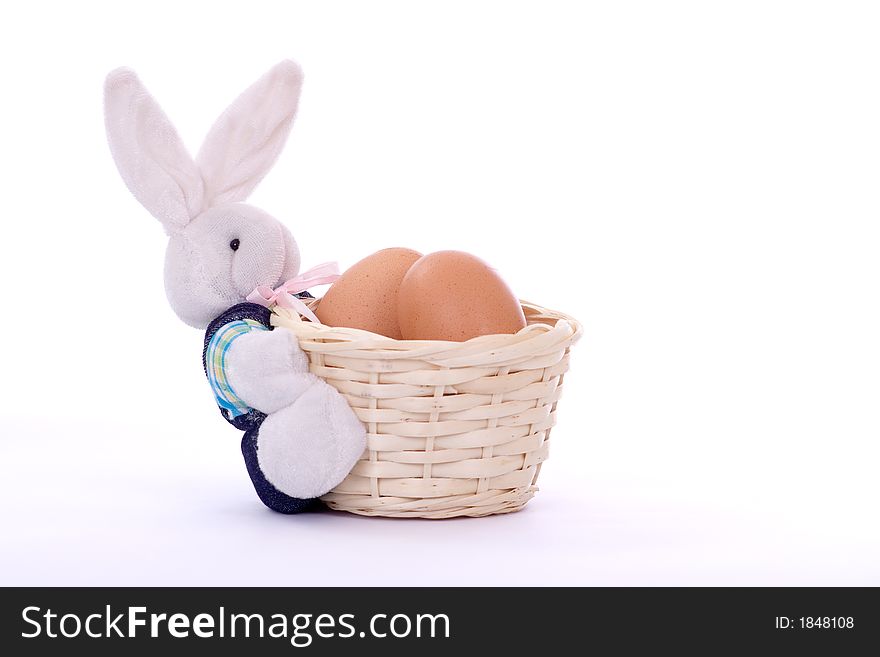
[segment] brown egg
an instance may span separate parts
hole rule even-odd
[[[412,264],[423,255],[407,248],[389,248],[377,252],[361,260],[345,271],[329,289],[315,311],[318,318],[325,325],[363,329],[401,340],[397,305],[398,291],[402,279]]]
[[[490,334],[515,333],[526,326],[526,321],[519,301],[495,270],[475,256],[460,251],[440,251],[422,257],[409,269],[400,286],[398,305],[400,327],[404,339],[464,341],[477,336]]]

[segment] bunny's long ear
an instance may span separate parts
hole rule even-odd
[[[239,96],[219,117],[209,132],[196,158],[196,162],[205,180],[207,205],[243,201],[272,167],[284,146],[296,113],[303,77],[301,70],[293,61],[285,60],[275,66]]]
[[[160,107],[144,87],[133,71],[123,68],[112,71],[107,77],[105,84],[105,121],[108,140],[113,157],[124,182],[141,204],[160,220],[169,234],[178,231],[203,209],[204,187],[200,173],[173,126]]]

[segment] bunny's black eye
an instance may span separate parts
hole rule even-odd
[[[237,237],[231,241],[229,245],[232,250],[234,251],[238,250],[238,249],[240,245],[240,241]]]

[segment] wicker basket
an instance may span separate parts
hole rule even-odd
[[[362,330],[334,327],[303,321],[292,311],[276,308],[272,318],[273,325],[293,330],[311,362],[311,371],[342,392],[368,430],[368,447],[347,478],[322,499],[332,508],[369,516],[440,518],[487,515],[517,511],[536,493],[535,481],[548,454],[548,435],[554,423],[563,377],[569,366],[569,348],[582,334],[581,324],[566,315],[524,302],[523,309],[529,325],[517,334],[481,336],[465,342],[399,341]],[[309,302],[314,309],[320,300]]]

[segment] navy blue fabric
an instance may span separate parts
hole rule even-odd
[[[258,427],[246,431],[241,442],[241,448],[247,470],[258,496],[265,506],[274,511],[285,514],[294,514],[304,512],[320,505],[319,499],[302,499],[289,496],[283,493],[273,486],[265,477],[259,467],[257,459],[257,449]]]
[[[289,496],[276,489],[265,477],[259,467],[257,457],[257,443],[259,427],[267,415],[253,408],[246,414],[230,418],[227,410],[220,408],[221,414],[230,424],[245,432],[240,445],[247,470],[259,499],[271,510],[285,514],[296,514],[317,507],[321,503],[316,499],[300,499]],[[207,368],[205,358],[208,345],[215,332],[227,323],[244,319],[251,319],[259,322],[271,330],[270,320],[271,312],[261,305],[245,302],[233,306],[212,321],[206,330],[202,357],[203,367],[207,373]],[[309,293],[302,293],[301,297],[310,297]]]

